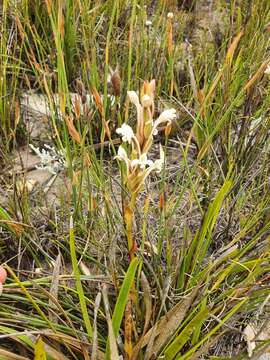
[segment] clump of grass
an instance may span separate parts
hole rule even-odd
[[[0,260],[9,274],[0,299],[1,358],[7,359],[40,357],[54,359],[118,359],[121,355],[128,359],[193,359],[203,357],[246,358],[246,352],[243,330],[252,319],[257,317],[269,294],[269,104],[269,34],[267,26],[270,15],[270,1],[254,1],[248,5],[234,2],[224,5],[230,20],[224,24],[224,39],[222,45],[201,46],[198,53],[188,26],[192,18],[196,19],[195,8],[184,3],[182,8],[158,0],[149,7],[138,1],[79,1],[55,2],[47,0],[41,9],[39,2],[12,2],[7,0],[2,4],[1,39],[0,130],[4,140],[0,147],[4,159],[10,156],[11,144],[15,147],[23,120],[19,107],[19,94],[27,90],[42,92],[46,97],[50,110],[51,141],[65,156],[65,174],[68,184],[57,205],[44,204],[44,192],[34,197],[25,190],[21,195],[16,192],[15,177],[2,176],[1,185],[10,196],[0,204]],[[226,345],[226,339],[240,338],[241,346],[232,354]],[[76,91],[75,105],[70,94]],[[132,90],[141,89],[140,97]],[[183,42],[187,35],[191,44]],[[158,127],[158,137],[153,136]]]

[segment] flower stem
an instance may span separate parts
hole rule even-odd
[[[133,231],[133,227],[134,211],[136,203],[136,194],[132,194],[131,197],[130,201],[126,204],[124,212],[125,223],[126,229],[126,234],[128,246],[129,256],[131,261],[134,258],[137,247],[136,241],[135,241],[132,233]]]

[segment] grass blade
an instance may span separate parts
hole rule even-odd
[[[91,340],[93,336],[93,333],[91,324],[87,308],[82,285],[80,277],[80,273],[78,265],[77,257],[76,256],[75,241],[75,237],[73,223],[73,219],[71,215],[70,222],[70,233],[69,237],[70,245],[70,251],[73,269],[76,281],[76,285],[80,303],[83,318],[89,339]]]

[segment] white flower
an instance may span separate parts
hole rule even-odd
[[[158,133],[158,126],[163,123],[167,123],[167,125],[170,125],[172,121],[176,118],[176,110],[172,108],[170,109],[164,110],[160,115],[157,120],[154,121],[152,128],[151,133],[143,147],[142,151],[145,153],[147,153],[152,143],[152,137]]]
[[[144,120],[143,119],[143,108],[141,104],[140,103],[139,98],[136,92],[134,91],[128,91],[127,93],[130,101],[136,106],[137,114],[137,135],[137,140],[140,141],[143,137]]]
[[[161,145],[160,146],[160,159],[156,160],[154,163],[154,168],[157,172],[161,172],[165,159],[165,156],[164,151]]]
[[[148,165],[149,167],[153,166],[153,161],[147,159],[147,154],[143,153],[139,158],[140,159],[135,159],[131,161],[131,167],[134,168],[135,166],[139,166],[141,170],[144,170]]]
[[[167,15],[168,20],[169,19],[172,19],[174,15],[172,12],[169,12]]]
[[[146,159],[145,164],[149,166],[145,169],[144,173],[143,182],[146,178],[152,171],[161,172],[162,168],[164,164],[165,159],[165,155],[162,147],[160,143],[160,159],[155,160],[154,162],[150,160],[147,160]]]
[[[152,25],[152,21],[148,20],[146,20],[145,24],[148,28],[149,27]]]
[[[136,107],[140,105],[139,98],[136,92],[134,91],[128,91],[127,93],[130,100],[135,106],[136,104]]]
[[[170,124],[176,117],[176,110],[172,108],[170,109],[164,110],[160,115],[156,121],[154,122],[152,130],[152,135],[156,135],[158,131],[157,130],[158,126],[162,123],[168,123]]]
[[[162,112],[157,120],[158,121],[163,122],[167,122],[165,121],[169,122],[173,121],[176,117],[176,110],[172,108],[171,109],[167,109]]]
[[[117,157],[116,155],[114,158],[125,162],[127,168],[127,172],[128,174],[138,165],[142,166],[143,164],[143,159],[140,158],[138,159],[131,160],[129,159],[126,151],[122,145],[120,145],[118,149]],[[141,168],[144,169],[144,167]],[[148,160],[147,161],[148,163]]]
[[[152,101],[149,95],[145,94],[142,98],[141,101],[142,105],[144,108],[149,107],[152,105]]]
[[[120,129],[119,127],[116,131],[116,133],[122,136],[122,141],[125,142],[129,142],[127,143],[131,144],[132,140],[135,136],[133,130],[130,126],[125,123],[124,122]]]
[[[127,155],[127,152],[126,151],[122,145],[120,145],[118,149],[118,152],[116,157],[115,155],[115,159],[117,159],[125,162],[128,167],[130,162],[130,161]]]
[[[268,75],[270,75],[270,63],[269,63],[264,73]]]
[[[139,191],[142,185],[145,181],[152,171],[161,172],[164,163],[165,157],[165,155],[162,147],[160,144],[160,159],[155,160],[155,162],[153,162],[150,160],[148,160],[149,167],[145,168],[142,174],[140,181],[135,190],[135,192]]]

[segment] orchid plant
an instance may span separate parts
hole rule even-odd
[[[154,160],[148,159],[148,154],[153,142],[154,136],[158,133],[160,124],[166,125],[166,129],[170,129],[172,121],[176,118],[176,113],[175,109],[170,109],[164,110],[156,120],[154,120],[154,114],[155,110],[154,106],[155,84],[155,80],[145,81],[142,88],[140,99],[135,91],[128,91],[128,99],[136,106],[137,114],[137,119],[136,132],[127,124],[125,123],[115,131],[122,137],[122,143],[119,147],[117,156],[115,158],[125,163],[124,178],[124,184],[129,194],[129,201],[125,202],[124,213],[130,258],[134,257],[136,249],[136,243],[132,238],[132,226],[134,210],[138,194],[142,189],[149,174],[154,171],[161,172],[165,158],[164,151],[160,144],[160,158]]]

